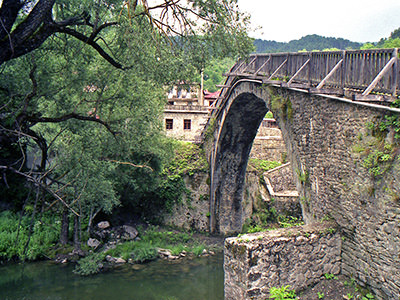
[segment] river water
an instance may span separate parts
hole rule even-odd
[[[160,260],[140,265],[124,265],[111,271],[93,276],[85,277],[73,274],[73,265],[57,265],[51,262],[38,262],[0,266],[0,300],[68,300],[72,299],[83,300],[185,300],[223,300],[223,254],[219,253],[210,257],[202,257],[169,262],[164,260]]]

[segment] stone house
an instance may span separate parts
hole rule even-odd
[[[186,141],[194,142],[199,139],[202,131],[207,121],[210,107],[204,104],[204,98],[199,85],[197,84],[177,84],[167,92],[167,103],[164,112],[164,124],[167,136]]]
[[[220,91],[215,92],[201,91],[200,84],[177,84],[170,89],[167,93],[167,102],[164,112],[164,124],[167,136],[175,138],[183,141],[196,142],[200,140],[201,134],[208,119],[209,113],[215,106],[216,101],[220,95]],[[281,133],[274,119],[264,119],[261,124],[253,144],[253,149],[250,156],[254,158],[281,161],[282,155],[286,150]]]

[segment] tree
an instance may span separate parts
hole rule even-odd
[[[19,0],[4,0],[0,9],[0,65],[6,61],[22,56],[38,48],[50,37],[62,33],[72,37],[93,48],[106,60],[116,68],[125,68],[107,48],[112,41],[106,38],[104,33],[111,27],[119,27],[126,19],[131,20],[138,17],[144,17],[153,28],[167,37],[176,36],[190,36],[210,34],[229,36],[236,36],[247,39],[246,31],[248,19],[241,14],[237,8],[237,0],[224,0],[210,1],[198,0],[178,1],[164,0],[160,1],[134,0],[123,1],[119,0],[104,1],[100,0],[91,1]]]
[[[196,77],[196,71],[205,67],[211,57],[233,56],[250,50],[250,42],[245,33],[245,23],[235,18],[240,15],[234,6],[235,1],[189,1],[185,6],[178,1],[165,1],[151,8],[146,2],[129,1],[122,5],[123,1],[97,1],[93,7],[91,1],[9,1],[5,0],[0,9],[1,30],[0,35],[0,131],[2,185],[9,191],[11,175],[16,175],[27,180],[27,188],[37,193],[27,193],[20,206],[33,205],[33,212],[50,210],[59,215],[62,222],[60,237],[62,243],[68,242],[69,219],[73,217],[75,247],[79,248],[80,230],[82,222],[90,225],[98,212],[110,212],[120,201],[128,185],[136,192],[150,190],[154,179],[171,152],[171,147],[162,134],[161,113],[165,102],[164,87],[174,82]],[[37,163],[26,164],[27,154],[35,154],[39,159]],[[193,23],[194,17],[203,21],[197,26]]]

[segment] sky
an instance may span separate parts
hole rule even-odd
[[[316,34],[328,37],[342,38],[357,42],[376,42],[383,38],[387,37],[396,29],[400,27],[400,0],[332,0],[328,1],[318,0],[238,0],[240,10],[250,13],[253,27],[262,26],[262,29],[251,33],[250,36],[267,40],[273,40],[281,42],[287,42],[294,39],[299,39],[304,36],[311,34]]]

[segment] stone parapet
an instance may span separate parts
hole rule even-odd
[[[229,238],[225,240],[224,261],[225,283],[225,300],[243,300],[268,299],[270,287],[278,287],[289,285],[297,291],[301,290],[320,281],[326,274],[339,274],[341,270],[341,252],[342,240],[337,232],[335,222],[323,222],[303,226],[243,235],[236,238]]]

